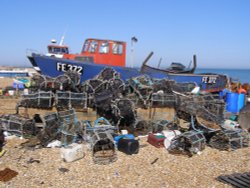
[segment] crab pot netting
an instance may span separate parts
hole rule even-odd
[[[43,129],[37,136],[40,141],[42,146],[47,146],[49,142],[53,141],[54,140],[60,140],[61,136],[60,129],[61,124],[60,124],[57,113],[52,113],[48,114],[43,117],[45,125]]]
[[[34,75],[31,79],[31,89],[37,90],[40,89],[45,91],[66,90],[74,90],[79,83],[80,81],[80,75],[76,73],[72,72],[68,72],[63,75],[60,75],[54,78],[43,76],[45,75]]]
[[[31,84],[30,88],[36,90],[40,89],[45,90],[47,88],[47,84],[46,84],[48,80],[51,80],[51,78],[49,78],[43,75],[37,74],[31,77]]]
[[[25,137],[35,136],[37,132],[35,125],[35,121],[32,119],[27,118],[19,115],[4,115],[0,117],[0,129],[1,129],[15,135]]]
[[[158,80],[154,80],[153,89],[154,93],[159,92],[157,91],[161,91],[165,94],[172,94],[173,92],[173,84],[176,82],[172,80],[160,79],[161,80],[156,79]]]
[[[134,92],[137,94],[140,99],[144,100],[148,99],[153,92],[153,81],[150,77],[146,76],[141,76],[133,78],[132,78],[128,80],[128,84],[132,87]]]
[[[56,77],[54,81],[54,85],[53,89],[58,90],[64,91],[67,90],[71,90],[75,88],[75,86],[70,77],[66,74],[62,75],[60,75]]]
[[[82,85],[81,88],[82,91],[88,93],[86,94],[91,94],[95,93],[96,88],[98,88],[103,82],[102,80],[96,79],[93,79],[85,81]]]
[[[113,102],[112,102],[111,106],[112,110],[112,119],[115,124],[119,121],[119,125],[117,125],[121,128],[122,127],[126,127],[133,126],[136,120],[136,112],[134,104],[130,99],[124,98],[122,99],[117,99]]]
[[[120,74],[117,72],[111,67],[107,67],[103,69],[97,76],[98,79],[105,81],[105,80],[109,80],[117,78],[120,78]]]
[[[59,120],[61,123],[61,133],[62,133],[61,137],[62,145],[66,146],[72,143],[77,141],[77,138],[81,131],[81,123],[77,120],[75,110],[73,109],[69,109],[71,110],[62,111],[58,112],[58,116]]]
[[[172,86],[173,91],[179,92],[182,93],[187,93],[192,91],[196,86],[196,84],[194,83],[189,82],[187,83],[180,83],[174,82]]]
[[[95,163],[100,164],[108,164],[113,162],[117,160],[117,155],[116,153],[114,141],[112,135],[107,131],[95,131],[93,136],[92,137],[92,145],[93,159]]]
[[[80,74],[78,72],[72,71],[68,71],[64,74],[67,75],[69,77],[73,86],[78,86],[80,83]]]
[[[87,107],[87,94],[85,93],[77,93],[69,92],[71,91],[65,92],[57,91],[56,94],[55,99],[56,97],[56,106],[59,108],[82,108]]]
[[[249,144],[250,139],[249,135],[246,131],[239,129],[237,130],[224,130],[219,132],[210,139],[209,144],[212,147],[221,150],[233,150],[245,147],[248,147],[250,143]]]
[[[155,107],[159,108],[166,107],[175,107],[176,102],[176,98],[175,95],[171,94],[155,93],[153,93],[151,97],[151,104],[150,106],[155,108]]]
[[[193,95],[186,96],[178,95],[176,96],[177,102],[176,107],[177,111],[183,111],[191,115],[196,116],[196,115],[204,119],[209,121],[213,121],[218,123],[222,121],[224,118],[225,107],[225,103],[223,101],[205,96],[191,96]]]
[[[205,148],[206,140],[202,132],[192,131],[187,131],[189,132],[185,132],[180,135],[176,136],[172,141],[170,146],[167,150],[171,153],[181,154],[187,154],[192,156],[192,155],[197,153],[197,152],[201,151]]]
[[[20,106],[30,108],[36,108],[49,109],[53,107],[54,98],[54,94],[50,91],[48,92],[42,91],[38,91],[38,92],[26,95],[22,95],[21,97]]]

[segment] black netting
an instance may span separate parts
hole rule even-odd
[[[112,67],[107,67],[103,69],[97,76],[98,79],[105,80],[109,80],[117,78],[121,78],[120,77],[119,73],[115,71]]]
[[[37,92],[25,95],[22,95],[21,98],[19,105],[23,107],[32,108],[50,109],[53,107],[54,97],[53,93],[51,91],[47,92],[43,91],[37,91]]]
[[[12,115],[2,115],[0,118],[0,129],[1,129],[15,135],[24,137],[26,138],[31,136],[35,136],[37,132],[36,126],[35,125],[35,121],[32,119],[27,118],[16,114]]]
[[[223,130],[214,135],[210,140],[209,145],[214,148],[221,150],[233,150],[238,149],[244,147],[248,147],[249,145],[250,138],[248,133],[242,130]]]
[[[61,139],[60,126],[61,126],[59,121],[58,118],[57,113],[52,113],[48,114],[43,117],[45,125],[43,129],[37,136],[40,141],[42,146],[46,147],[51,141],[55,140],[59,140]]]
[[[197,153],[205,148],[206,140],[204,136],[201,132],[193,131],[187,131],[189,132],[185,132],[180,135],[176,136],[171,142],[171,144],[168,150],[170,153],[179,154],[186,154],[190,156]]]
[[[70,92],[65,92],[57,91],[56,96],[56,107],[60,109],[77,108],[79,109],[80,108],[82,109],[87,106],[87,97],[86,93],[75,93],[68,91]]]

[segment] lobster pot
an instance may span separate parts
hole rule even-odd
[[[61,132],[62,133],[61,136],[61,141],[63,146],[68,146],[68,145],[76,142],[78,137],[78,134],[77,133],[80,127],[80,123],[79,122],[75,124],[73,124],[63,125]]]
[[[19,115],[4,115],[0,117],[0,129],[1,129],[15,135],[24,137],[26,138],[30,136],[34,136],[36,135],[36,131],[35,122],[31,119],[26,118]]]
[[[174,107],[175,105],[175,96],[171,94],[164,94],[154,93],[152,94],[151,103],[151,107],[155,107],[159,108],[164,107]]]
[[[117,78],[120,78],[120,74],[115,70],[111,67],[105,67],[97,76],[98,79],[103,80],[109,80]]]
[[[109,132],[105,131],[95,131],[93,136],[92,137],[92,145],[93,159],[96,164],[108,164],[113,162],[117,160],[117,155],[116,153],[114,141],[112,136]]]
[[[177,136],[172,140],[171,144],[168,149],[169,152],[172,153],[180,153],[187,154],[191,156],[194,154],[199,153],[197,152],[201,151],[205,148],[206,140],[202,132],[192,131],[187,131],[189,132],[185,132],[182,134]]]
[[[98,107],[101,106],[105,105],[102,103],[107,103],[108,105],[113,98],[113,94],[111,90],[103,89],[105,90],[100,91],[102,92],[96,93],[94,95],[94,101]]]
[[[47,146],[51,141],[55,140],[59,140],[61,138],[60,129],[60,123],[58,119],[57,113],[52,113],[48,114],[43,117],[45,124],[45,126],[43,130],[37,136],[40,141],[42,146]]]
[[[73,109],[69,109],[71,110],[63,111],[58,112],[59,121],[61,122],[61,133],[62,133],[61,137],[61,141],[63,146],[66,146],[77,141],[77,138],[78,134],[76,134],[80,131],[81,125],[79,121],[78,121],[76,117],[75,110]]]
[[[82,108],[87,107],[87,94],[85,93],[81,93],[65,92],[57,91],[56,96],[56,106],[62,108]]]
[[[58,118],[61,123],[70,124],[68,123],[74,122],[75,118],[76,118],[76,114],[74,109],[73,108],[68,110],[63,111],[59,111],[58,114]]]
[[[182,96],[178,95],[177,98],[177,110],[186,112],[187,113],[194,116],[198,116],[203,119],[212,122],[219,124],[223,121],[224,117],[225,107],[225,103],[220,100],[214,99],[214,97],[210,95],[206,96],[207,95],[201,96]]]
[[[249,145],[249,140],[250,142],[249,134],[246,132],[240,129],[236,130],[225,130],[216,134],[216,135],[211,138],[209,144],[210,146],[220,150],[226,150],[228,151],[237,149],[250,146]]]
[[[173,90],[178,92],[183,93],[190,92],[195,88],[196,84],[191,82],[187,83],[178,83],[174,82],[172,86]]]
[[[52,107],[54,98],[52,97],[54,96],[52,92],[51,91],[47,92],[43,91],[38,91],[38,92],[26,95],[22,95],[21,97],[20,106],[21,106],[29,108],[36,108],[47,109],[51,109]]]

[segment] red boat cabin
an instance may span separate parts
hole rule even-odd
[[[86,39],[84,44],[82,50],[81,54],[64,54],[63,58],[81,61],[84,61],[93,62],[97,64],[102,64],[114,66],[119,66],[123,67],[125,66],[126,52],[126,43],[121,41],[107,40],[94,39],[90,38],[92,39]]]

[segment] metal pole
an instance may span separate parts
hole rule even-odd
[[[131,38],[131,66],[133,69],[134,65],[134,50],[133,41]]]

